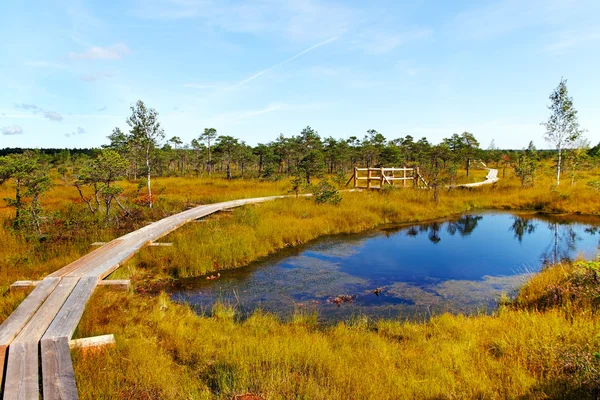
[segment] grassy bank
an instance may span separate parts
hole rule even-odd
[[[595,353],[600,351],[600,318],[597,313],[599,289],[594,265],[590,263],[556,266],[533,278],[515,302],[504,306],[495,315],[469,317],[445,314],[423,323],[412,323],[387,320],[375,321],[359,318],[327,328],[316,325],[313,316],[297,314],[287,323],[259,312],[243,322],[237,321],[235,310],[217,305],[210,316],[197,316],[189,307],[172,303],[165,295],[154,297],[97,291],[78,330],[80,336],[114,333],[117,338],[117,348],[75,354],[75,366],[82,398],[229,398],[249,392],[271,399],[285,398],[328,399],[366,398],[381,399],[416,398],[596,398],[600,381],[600,363]],[[545,301],[558,291],[574,294],[553,302]],[[579,277],[576,287],[572,285],[573,277]]]

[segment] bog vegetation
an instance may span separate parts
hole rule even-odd
[[[532,143],[524,150],[498,150],[494,144],[483,150],[472,132],[454,134],[437,144],[407,136],[390,141],[373,129],[362,139],[338,140],[321,136],[309,126],[293,137],[278,136],[273,142],[252,146],[208,128],[188,145],[175,136],[165,142],[157,113],[140,102],[133,106],[127,133],[115,127],[105,148],[86,151],[5,149],[0,160],[0,197],[6,200],[0,211],[0,321],[10,314],[25,295],[8,291],[9,285],[18,279],[36,280],[89,252],[91,242],[108,240],[191,206],[241,198],[290,193],[289,198],[210,217],[206,223],[189,225],[171,234],[172,247],[145,249],[112,276],[132,278],[134,289],[126,294],[97,289],[76,334],[82,337],[114,333],[118,346],[95,352],[73,354],[81,398],[229,398],[249,392],[265,398],[546,398],[597,398],[600,384],[600,333],[598,260],[550,265],[523,287],[516,299],[506,299],[493,316],[439,315],[424,323],[385,320],[375,321],[360,316],[332,327],[319,326],[316,316],[299,310],[290,321],[257,311],[247,319],[241,319],[234,305],[220,304],[200,317],[187,306],[173,303],[161,290],[173,280],[238,267],[285,247],[294,246],[326,234],[362,231],[382,224],[426,221],[478,209],[497,209],[600,214],[600,144],[590,149],[577,125],[565,133],[554,131],[549,119],[548,132],[561,135],[556,151],[538,151]],[[419,166],[432,190],[392,188],[375,192],[340,192],[354,166]],[[455,185],[484,179],[483,165],[499,169],[499,183],[478,189],[459,189]],[[550,101],[562,101],[557,118],[577,118],[572,110],[565,114],[565,105],[573,107],[565,86],[557,88]],[[305,192],[315,192],[313,199],[293,195]]]

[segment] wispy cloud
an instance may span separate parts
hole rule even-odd
[[[359,37],[351,42],[353,47],[361,49],[369,54],[384,54],[389,52],[400,46],[408,44],[412,42],[423,40],[432,37],[434,33],[433,29],[422,27],[418,27],[407,31],[390,33],[370,29],[357,36]]]
[[[187,83],[183,85],[185,88],[189,88],[202,90],[207,89],[214,89],[220,86],[216,84],[209,84],[211,83],[206,84],[200,83]]]
[[[232,90],[240,87],[256,79],[261,76],[278,68],[308,53],[313,50],[338,40],[341,36],[336,36],[320,42],[287,59],[275,65],[254,74],[235,85],[226,89],[227,90]]]
[[[103,106],[105,107],[102,107],[98,109],[96,110],[100,112],[102,111],[106,111],[107,110],[107,106]]]
[[[16,104],[14,107],[33,112],[33,114],[43,113],[43,117],[48,119],[52,121],[57,121],[59,122],[63,120],[63,117],[58,113],[54,111],[45,111],[40,107],[34,104],[27,104],[24,103],[20,104]],[[16,118],[27,118],[27,114],[23,115],[11,115],[11,117]]]
[[[28,67],[37,68],[58,69],[65,69],[67,66],[63,64],[41,60],[31,60],[25,62],[24,65]]]
[[[77,135],[81,135],[86,133],[86,130],[83,128],[79,126],[78,128],[77,126],[77,130],[70,133],[66,133],[65,136],[66,137],[71,137]]]
[[[59,114],[57,112],[51,111],[47,111],[45,112],[44,113],[44,117],[52,121],[56,121],[59,122],[63,120],[63,117]]]
[[[23,130],[20,126],[16,125],[12,125],[10,126],[6,126],[0,129],[3,135],[18,135],[23,134]]]
[[[238,121],[278,111],[302,110],[313,109],[322,107],[322,104],[299,104],[277,103],[272,103],[261,109],[248,111],[243,112],[236,115],[231,119],[234,121]]]
[[[68,55],[68,58],[74,60],[118,60],[130,52],[129,48],[123,43],[118,43],[111,46],[105,47],[93,46],[86,51],[79,53],[70,52]]]
[[[259,34],[269,33],[299,41],[313,41],[323,37],[338,35],[348,30],[361,19],[360,13],[355,9],[342,2],[336,2],[328,0],[312,1],[249,0],[237,2],[226,2],[218,0],[137,0],[137,6],[132,13],[140,18],[173,20],[194,18],[203,20],[204,25],[226,31]]]
[[[561,25],[569,21],[575,24],[580,24],[582,20],[592,15],[596,15],[600,8],[597,0],[582,0],[578,1],[564,0],[529,0],[525,1],[519,0],[497,0],[492,2],[475,2],[477,6],[463,11],[457,14],[447,27],[448,34],[455,35],[462,39],[479,40],[491,39],[529,28],[544,25],[551,27]]]
[[[38,107],[37,105],[31,104],[26,104],[22,103],[24,104],[18,104],[14,106],[25,110],[29,110],[35,113],[41,112],[43,111],[42,108]]]
[[[545,49],[547,52],[559,54],[563,53],[568,50],[591,42],[595,42],[600,41],[600,31],[589,31],[587,32],[565,32],[561,34],[561,38],[554,42],[546,46]]]
[[[85,74],[80,76],[80,79],[85,82],[92,82],[109,78],[113,76],[113,74],[112,73],[102,72],[97,72],[99,73]]]

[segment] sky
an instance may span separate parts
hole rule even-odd
[[[548,96],[564,76],[586,135],[594,145],[600,142],[600,118],[598,94],[600,90],[600,0],[399,1],[259,0],[232,1],[226,0],[34,0],[3,2],[0,23],[0,147],[95,147],[108,142],[106,138],[116,126],[126,130],[130,108],[139,98],[157,111],[167,139],[178,136],[187,144],[209,126],[217,129],[219,135],[232,135],[252,145],[272,141],[280,134],[297,135],[306,125],[316,129],[322,137],[347,138],[351,136],[363,137],[368,129],[375,129],[389,139],[410,135],[437,143],[456,132],[471,131],[485,149],[493,139],[499,148],[525,148],[531,139],[538,148],[547,148],[540,123],[548,119]]]

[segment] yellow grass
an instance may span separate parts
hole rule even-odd
[[[74,353],[74,361],[81,398],[173,399],[188,398],[226,398],[250,392],[269,398],[362,398],[385,399],[412,398],[595,398],[600,366],[592,354],[599,351],[600,320],[591,301],[547,302],[551,287],[568,294],[578,293],[568,284],[583,271],[590,276],[588,267],[557,266],[535,276],[522,290],[516,305],[503,306],[494,316],[467,316],[441,315],[421,324],[389,320],[373,321],[359,317],[332,327],[317,326],[314,315],[296,314],[289,322],[258,312],[245,321],[238,320],[234,309],[220,304],[207,316],[197,316],[189,307],[171,302],[166,295],[150,296],[97,290],[75,335],[81,337],[113,333],[117,341],[116,348]],[[167,238],[175,246],[145,249],[123,268],[115,272],[115,277],[131,276],[136,286],[180,276],[194,276],[218,269],[238,267],[284,247],[297,245],[327,234],[362,231],[385,223],[419,222],[477,209],[498,209],[600,214],[599,192],[585,185],[586,180],[597,179],[598,171],[587,173],[573,188],[567,182],[555,189],[550,171],[539,176],[534,188],[522,189],[512,175],[493,187],[445,192],[435,204],[429,191],[411,189],[387,192],[344,193],[341,205],[316,205],[309,199],[288,199],[245,208],[210,218],[208,223],[188,225]],[[37,279],[88,252],[91,241],[105,241],[188,206],[238,198],[288,193],[289,182],[227,181],[221,179],[159,178],[154,185],[159,197],[153,211],[142,210],[139,219],[118,229],[69,226],[55,228],[72,234],[59,241],[28,238],[8,226],[13,211],[0,207],[0,291],[0,320],[4,319],[24,296],[6,293],[9,284],[18,279]],[[58,220],[86,222],[71,215],[86,212],[73,188],[57,185],[43,202],[48,210],[61,213]],[[126,194],[133,197],[137,184],[126,182]],[[10,195],[10,186],[0,186],[0,198]]]

